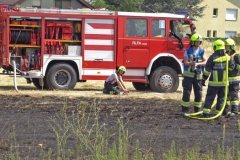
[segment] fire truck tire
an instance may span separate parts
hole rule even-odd
[[[34,85],[37,89],[49,89],[49,88],[46,83],[46,78],[43,79],[43,88],[41,84],[42,84],[42,80],[38,78],[32,78],[32,81]]]
[[[65,63],[58,63],[52,66],[51,67],[48,72],[46,78],[47,85],[48,85],[50,89],[63,90],[70,90],[74,88],[76,84],[77,80],[77,76],[75,70],[69,65]]]
[[[149,85],[149,84],[138,82],[132,82],[134,88],[138,91],[144,91],[151,90],[150,86]]]
[[[150,77],[150,87],[153,91],[162,93],[169,92],[174,92],[178,89],[179,83],[179,78],[177,72],[173,69],[169,67],[165,66],[161,66],[154,71]]]

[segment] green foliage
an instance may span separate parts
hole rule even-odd
[[[197,146],[187,151],[186,156],[186,160],[194,160],[192,159],[196,160],[200,157],[200,153],[199,155],[200,151],[200,146],[199,145],[195,145]]]
[[[93,4],[94,7],[97,8],[106,8],[106,4],[104,0],[95,0],[95,2]]]
[[[171,145],[170,150],[165,154],[164,155],[164,160],[174,160],[172,159],[176,160],[180,160],[181,159],[176,157],[178,157],[177,154],[175,143],[174,140]]]
[[[109,133],[108,129],[105,126],[105,124],[99,124],[99,116],[100,110],[97,108],[98,104],[94,101],[91,105],[87,102],[81,102],[80,106],[77,106],[75,111],[70,115],[67,112],[67,108],[65,105],[62,109],[60,113],[56,115],[56,117],[52,118],[53,126],[53,132],[55,135],[57,145],[56,156],[57,160],[80,159],[86,159],[85,157],[90,160],[126,160],[131,159],[130,154],[131,148],[136,148],[135,151],[133,150],[134,159],[142,160],[140,159],[149,160],[154,160],[153,155],[150,153],[143,154],[139,148],[139,142],[137,141],[135,146],[130,146],[129,139],[128,130],[125,129],[122,121],[118,120],[118,133]],[[71,150],[66,145],[70,137],[75,139],[75,150]]]
[[[142,7],[143,0],[105,0],[106,5],[107,3],[107,8],[110,10],[119,11],[123,11],[134,12],[138,12],[142,11],[141,5]]]
[[[95,8],[106,8],[109,10],[118,11],[139,12],[155,12],[153,13],[160,12],[171,12],[173,13],[177,11],[186,11],[191,15],[195,17],[201,17],[203,16],[203,12],[206,7],[207,6],[200,6],[199,4],[205,0],[193,0],[195,1],[189,0],[96,0],[92,3]]]
[[[205,0],[202,0],[165,0],[144,0],[142,7],[145,12],[171,12],[173,13],[177,11],[186,11],[191,15],[195,17],[201,17],[204,15],[203,12],[206,7],[207,6],[200,6],[199,4]]]

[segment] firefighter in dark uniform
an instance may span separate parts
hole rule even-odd
[[[205,86],[205,82],[208,78],[210,75],[205,102],[203,109],[203,117],[208,118],[211,110],[211,107],[216,96],[217,94],[217,99],[216,110],[217,112],[221,110],[222,106],[223,106],[224,100],[225,87],[227,79],[226,70],[226,61],[230,61],[230,57],[225,55],[225,43],[221,40],[216,40],[213,44],[214,52],[208,59],[205,68],[204,72],[203,77],[202,85]]]
[[[183,115],[189,111],[190,95],[193,87],[195,99],[194,100],[194,112],[199,112],[202,105],[202,77],[203,71],[206,61],[206,56],[204,51],[200,46],[202,42],[202,37],[198,34],[196,33],[191,36],[191,47],[187,49],[186,50],[184,54],[184,69],[182,85],[183,87],[183,94],[181,103],[182,111]]]
[[[112,94],[116,95],[120,94],[120,89],[122,89],[124,93],[124,94],[128,94],[129,92],[126,88],[125,84],[123,83],[122,76],[126,71],[126,68],[124,66],[120,66],[116,71],[116,72],[110,75],[105,82],[104,85],[103,93],[108,94]]]
[[[239,100],[238,96],[240,79],[240,56],[239,54],[235,52],[235,41],[229,38],[225,40],[225,49],[227,54],[231,57],[232,65],[228,72],[228,77],[229,83],[228,94],[227,103],[224,110],[223,115],[227,115],[230,108],[231,113],[230,116],[233,116],[238,114]]]

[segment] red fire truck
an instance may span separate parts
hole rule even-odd
[[[26,78],[28,83],[32,82],[37,88],[52,89],[73,89],[77,82],[83,82],[87,80],[104,80],[120,66],[125,66],[128,70],[123,77],[124,81],[132,82],[136,90],[143,90],[150,89],[157,92],[172,92],[176,91],[179,85],[179,77],[183,72],[182,61],[185,49],[189,47],[190,41],[190,37],[193,32],[193,18],[187,15],[174,14],[170,13],[145,13],[121,12],[98,10],[47,9],[27,8],[20,8],[17,10],[11,10],[6,6],[1,6],[0,15],[0,66],[6,71],[13,71],[13,62],[19,77]]]

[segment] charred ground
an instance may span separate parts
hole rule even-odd
[[[181,85],[176,93],[169,93],[163,94],[151,92],[141,92],[137,91],[133,88],[131,83],[126,83],[127,87],[132,93],[128,96],[124,96],[102,95],[103,82],[99,81],[91,81],[84,83],[79,83],[73,91],[46,91],[38,90],[32,85],[27,85],[24,79],[18,79],[17,81],[19,92],[14,91],[13,82],[12,78],[8,76],[0,76],[0,159],[7,159],[13,147],[17,148],[21,158],[38,159],[41,155],[39,144],[42,144],[46,152],[51,147],[53,151],[52,155],[56,155],[56,151],[57,145],[53,129],[54,124],[52,119],[57,117],[61,112],[62,108],[66,107],[66,114],[70,115],[78,109],[81,105],[90,106],[94,101],[99,112],[99,124],[106,124],[105,126],[110,132],[114,133],[118,132],[118,126],[117,122],[119,118],[124,122],[125,128],[129,132],[130,144],[134,146],[134,142],[138,139],[140,144],[141,152],[153,152],[155,159],[159,160],[163,159],[163,154],[169,150],[172,143],[174,141],[177,149],[190,149],[199,145],[201,154],[206,154],[211,150],[216,151],[218,145],[222,145],[223,141],[228,146],[232,148],[239,142],[240,138],[239,126],[240,124],[238,117],[219,120],[205,121],[190,119],[182,116],[180,105],[182,94],[182,90]],[[70,137],[66,147],[74,149],[74,139]],[[88,107],[85,109],[86,115],[91,113]],[[203,94],[205,97],[206,91],[205,86]],[[194,97],[192,93],[191,100],[192,102]],[[117,137],[112,137],[113,142]]]
[[[43,144],[45,148],[53,148],[53,154],[56,154],[56,141],[52,129],[52,123],[51,118],[56,116],[65,105],[66,110],[69,115],[74,111],[83,103],[90,104],[95,101],[100,112],[99,123],[105,123],[107,128],[113,132],[117,132],[117,120],[122,119],[127,130],[129,131],[130,139],[132,143],[138,139],[143,152],[153,152],[156,159],[162,159],[164,153],[168,151],[172,142],[174,141],[177,149],[189,149],[199,144],[201,153],[207,153],[211,150],[216,151],[218,145],[222,145],[223,139],[226,146],[233,147],[239,141],[240,137],[238,117],[219,120],[205,121],[195,120],[186,118],[181,115],[180,108],[181,91],[171,94],[159,94],[148,93],[140,94],[140,92],[132,90],[132,95],[128,96],[117,96],[101,95],[101,89],[90,89],[84,88],[73,90],[74,95],[57,91],[38,91],[31,87],[20,87],[21,93],[14,92],[11,87],[2,86],[0,94],[1,95],[0,112],[0,140],[1,159],[6,158],[7,154],[11,148],[11,135],[14,133],[21,157],[33,157],[37,159],[40,155],[39,150],[39,144]],[[72,144],[74,139],[69,138],[68,148],[75,148]],[[225,124],[225,137],[223,137],[223,127]],[[92,93],[86,96],[86,91]],[[148,94],[153,96],[146,98]],[[86,114],[90,111],[87,108]]]

